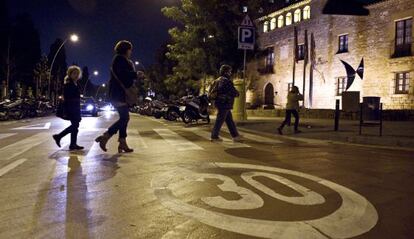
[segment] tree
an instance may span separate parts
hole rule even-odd
[[[3,37],[0,37],[0,85],[2,88],[0,94],[1,97],[5,97],[8,91],[7,88],[7,84],[9,79],[10,67],[9,60],[8,62],[9,56],[9,35],[10,37],[9,31],[10,25],[7,6],[7,0],[0,0],[0,35]]]
[[[15,84],[20,83],[24,89],[26,89],[35,85],[33,74],[35,73],[33,71],[41,56],[40,41],[39,34],[29,14],[24,14],[16,17],[16,20],[12,26],[11,30],[10,51],[11,58],[14,59],[15,68],[15,72],[11,75],[10,80]]]
[[[252,13],[257,13],[262,1],[246,0],[245,1],[233,0],[224,1],[218,0],[182,0],[180,6],[167,7],[162,10],[165,16],[177,22],[179,26],[169,30],[173,42],[168,47],[169,50],[167,54],[168,58],[176,62],[176,64],[173,69],[173,74],[168,77],[166,81],[167,88],[171,90],[176,91],[172,88],[192,87],[199,85],[196,81],[208,75],[212,76],[216,75],[221,64],[231,64],[236,71],[241,70],[243,61],[242,52],[237,49],[237,32],[238,26],[244,17],[243,9],[246,5]]]
[[[47,90],[47,86],[49,74],[49,70],[48,59],[46,55],[43,55],[40,60],[36,65],[36,66],[34,70],[34,77],[36,82],[35,91],[37,97],[43,96],[46,90]]]
[[[49,79],[48,86],[48,91],[49,97],[52,97],[57,95],[62,92],[61,91],[64,82],[64,78],[66,74],[67,67],[66,58],[66,53],[64,45],[56,57],[53,67],[54,68],[49,70],[51,70],[51,78]],[[48,56],[48,62],[49,66],[51,66],[53,59],[63,42],[63,40],[58,38],[55,41],[50,47],[50,50]]]

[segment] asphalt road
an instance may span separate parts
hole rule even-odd
[[[209,143],[209,126],[204,125],[185,127],[179,122],[173,123],[132,115],[129,130],[129,144],[136,149],[134,154],[116,154],[117,138],[111,139],[109,153],[102,153],[92,140],[116,119],[116,114],[107,114],[97,118],[84,118],[81,124],[79,143],[87,148],[79,152],[67,152],[67,139],[62,150],[57,147],[51,138],[52,134],[62,129],[68,123],[52,117],[18,122],[0,122],[0,238],[215,238],[379,238],[414,238],[414,151],[402,151],[342,144],[335,144],[303,140],[297,141],[279,136],[272,138],[245,132],[246,142],[233,144],[225,131],[222,136],[226,139],[221,143]]]

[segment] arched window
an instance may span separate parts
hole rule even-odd
[[[310,6],[305,6],[303,10],[303,19],[305,20],[310,19],[311,13],[311,11]]]
[[[292,24],[292,12],[291,14],[290,12],[286,14],[286,24],[287,26]]]
[[[295,10],[294,15],[294,22],[296,23],[301,21],[301,17],[302,11],[300,9],[296,9],[298,10]]]
[[[274,30],[276,27],[276,18],[272,18],[270,22],[270,30]]]
[[[263,32],[265,32],[265,33],[269,31],[269,22],[267,21],[265,21],[263,27]]]
[[[284,26],[284,16],[282,15],[278,17],[277,27],[280,28]]]

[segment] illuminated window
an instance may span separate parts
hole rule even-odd
[[[291,14],[290,12],[286,14],[286,24],[287,26],[292,24],[292,12]]]
[[[269,30],[269,22],[267,21],[265,21],[263,27],[263,32],[268,32]]]
[[[274,30],[276,27],[276,18],[272,18],[270,22],[270,30]]]
[[[338,77],[337,80],[337,96],[343,95],[341,94],[346,91],[347,81],[347,77]]]
[[[279,16],[278,19],[277,27],[280,28],[284,26],[284,17],[283,16]]]
[[[299,9],[295,10],[294,15],[294,22],[296,23],[301,21],[301,11],[302,10]]]
[[[395,87],[395,94],[408,94],[409,92],[409,86],[410,76],[409,72],[399,72],[401,73],[396,73],[396,79],[395,77],[396,82]]]
[[[303,19],[305,19],[303,20],[310,19],[311,14],[310,7],[311,6],[306,6],[305,8],[304,6],[303,13]]]

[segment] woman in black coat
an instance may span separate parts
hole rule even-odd
[[[60,133],[52,136],[59,147],[61,147],[60,140],[68,134],[71,134],[71,139],[69,149],[72,150],[81,150],[85,148],[77,145],[77,139],[79,124],[81,120],[80,99],[80,92],[78,82],[81,76],[81,69],[76,66],[70,66],[67,71],[67,76],[65,77],[64,92],[63,98],[64,102],[63,104],[65,114],[72,124]]]
[[[126,101],[126,96],[124,88],[129,88],[134,84],[138,77],[139,73],[137,73],[131,60],[130,61],[133,45],[127,41],[119,41],[115,47],[115,55],[112,63],[111,72],[111,78],[109,84],[109,98],[119,114],[119,120],[114,123],[106,132],[95,140],[100,146],[103,151],[107,151],[106,145],[109,139],[115,134],[119,133],[119,140],[118,152],[120,153],[124,152],[129,153],[133,152],[133,149],[129,148],[126,141],[127,135],[127,130],[129,119],[129,107]],[[124,87],[121,86],[121,82],[122,84]]]

